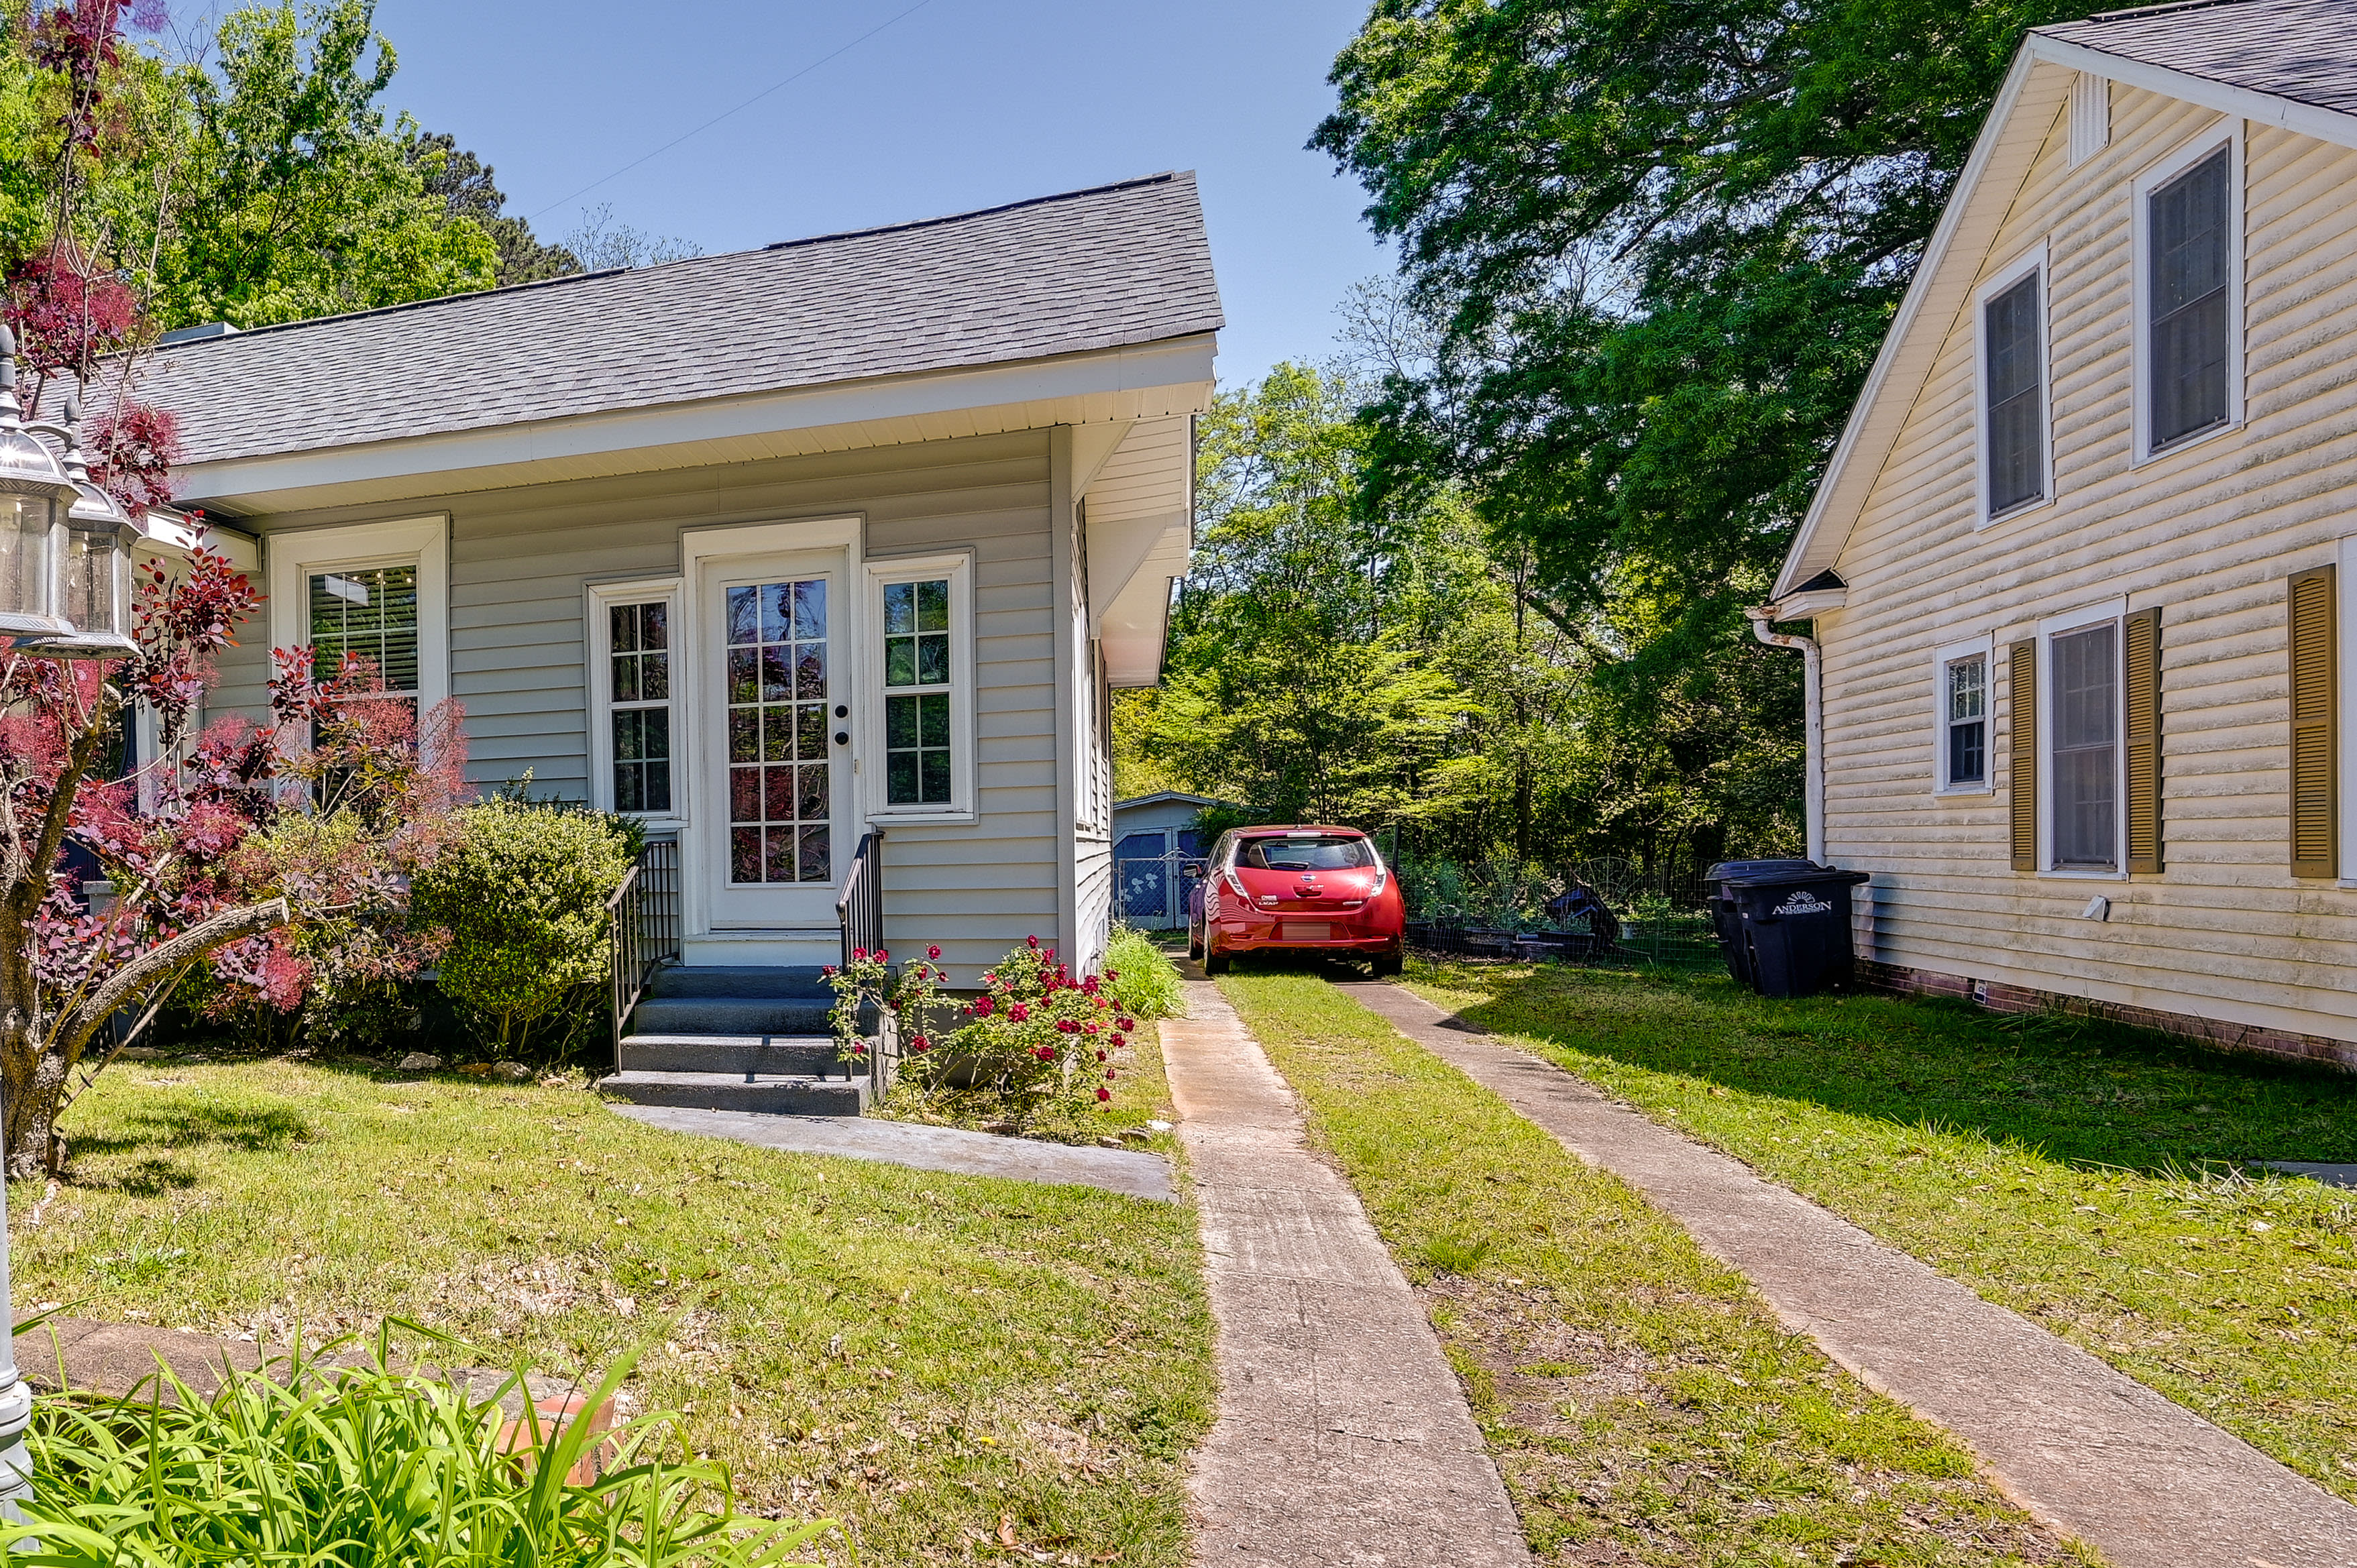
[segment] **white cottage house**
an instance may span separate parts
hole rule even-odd
[[[224,661],[210,711],[262,712],[270,646],[362,651],[423,703],[460,702],[479,782],[532,775],[533,790],[642,816],[657,843],[675,844],[679,954],[687,968],[805,971],[839,952],[838,902],[854,870],[881,889],[884,940],[903,950],[939,942],[958,984],[1032,933],[1090,962],[1104,945],[1112,904],[1108,690],[1157,680],[1168,602],[1190,543],[1193,418],[1209,402],[1220,307],[1193,177],[1171,173],[967,214],[169,344],[160,351],[147,392],[183,422],[182,500],[253,540],[268,623]]]
[[[2232,1046],[2357,1066],[2357,6],[2342,0],[2210,0],[2127,11],[2032,31],[2018,53],[1759,622],[1812,621],[1812,842],[1819,856],[1873,875],[1858,906],[1861,950],[1887,983],[2019,1009],[2062,999]]]

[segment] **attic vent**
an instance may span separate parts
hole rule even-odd
[[[1804,593],[1842,590],[1846,587],[1846,582],[1831,568],[1821,572],[1798,586],[1794,593]]]
[[[2105,78],[2083,71],[2075,76],[2071,102],[2069,129],[2069,165],[2074,168],[2106,147],[2111,136],[2110,82]]]

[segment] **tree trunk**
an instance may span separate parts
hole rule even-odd
[[[280,898],[219,914],[136,956],[61,1018],[44,1018],[31,961],[32,921],[12,908],[0,910],[0,1156],[10,1179],[22,1178],[56,1166],[55,1125],[70,1075],[90,1038],[116,1011],[159,985],[168,985],[211,950],[287,922],[289,907]]]

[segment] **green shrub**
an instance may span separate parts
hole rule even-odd
[[[452,937],[438,963],[438,983],[485,1045],[498,1056],[557,1055],[573,1047],[591,1019],[608,965],[608,902],[630,868],[627,832],[604,815],[500,795],[457,813],[457,837],[414,881],[412,908],[419,918],[447,927]]]
[[[1125,926],[1114,928],[1103,960],[1104,988],[1123,1012],[1142,1019],[1175,1016],[1182,1008],[1181,977],[1168,955],[1145,933]]]
[[[327,1563],[355,1568],[741,1568],[775,1562],[835,1527],[832,1521],[787,1526],[733,1513],[727,1472],[713,1463],[664,1461],[670,1418],[646,1415],[617,1428],[603,1474],[587,1485],[565,1481],[590,1438],[582,1427],[565,1433],[543,1459],[504,1451],[498,1394],[478,1402],[448,1380],[389,1369],[382,1349],[356,1370],[299,1358],[255,1374],[232,1374],[210,1400],[172,1378],[168,1404],[132,1400],[41,1401],[28,1439],[38,1481],[21,1525],[0,1524],[0,1542],[39,1541],[38,1552],[17,1560],[70,1568],[308,1568]],[[610,1396],[629,1367],[613,1370],[590,1402]]]

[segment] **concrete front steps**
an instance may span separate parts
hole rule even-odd
[[[870,1087],[864,1072],[846,1079],[828,1018],[834,998],[816,966],[705,965],[665,968],[655,973],[619,1046],[618,1068],[600,1086],[621,1099],[640,1105],[791,1115],[856,1116],[865,1112]]]

